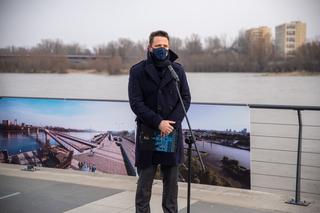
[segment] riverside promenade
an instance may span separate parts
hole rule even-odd
[[[134,201],[137,178],[132,176],[111,175],[103,173],[90,173],[78,171],[61,169],[41,168],[35,171],[24,171],[25,166],[6,164],[0,164],[0,212],[4,213],[17,212],[33,212],[31,213],[43,212],[94,213],[102,212],[113,213],[131,213],[135,212],[134,205]],[[312,203],[306,207],[285,204],[288,197],[282,195],[256,191],[206,185],[192,184],[192,189],[191,212],[204,213],[304,213],[320,213],[320,201],[312,198],[307,199]],[[152,213],[162,213],[161,200],[162,184],[160,180],[155,180],[152,193],[151,206]],[[186,205],[187,187],[187,183],[179,183],[179,213],[187,212]]]

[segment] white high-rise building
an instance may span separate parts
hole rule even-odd
[[[295,50],[304,44],[306,39],[306,24],[302,22],[298,21],[287,23],[275,27],[275,37],[276,51],[278,56],[286,58],[292,57],[294,54]]]

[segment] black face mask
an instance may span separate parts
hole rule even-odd
[[[163,61],[167,59],[169,54],[169,50],[165,48],[161,47],[159,48],[153,48],[153,51],[151,53],[156,60]]]

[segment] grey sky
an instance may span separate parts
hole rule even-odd
[[[111,40],[115,40],[121,37],[129,38],[135,41],[146,39],[151,31],[161,29],[168,31],[173,36],[184,38],[195,32],[203,38],[209,36],[226,36],[228,41],[234,39],[240,30],[264,25],[272,28],[274,34],[274,26],[287,22],[299,20],[307,23],[307,37],[311,39],[320,38],[320,0],[314,0],[195,0],[163,0],[159,1],[147,0],[53,0],[0,0],[0,48],[10,45],[30,47],[36,44],[42,39],[46,38],[55,39],[60,39],[67,43],[77,42],[90,48],[98,44],[106,43]]]
[[[250,132],[250,112],[248,107],[244,106],[223,106],[219,105],[197,104],[192,104],[189,109],[188,114],[193,129],[216,130],[223,131],[227,129],[230,129],[238,131],[242,130],[245,128]],[[185,119],[183,123],[183,128],[188,129]]]
[[[97,101],[82,101],[70,100],[40,99],[18,98],[4,98],[0,100],[0,121],[5,120],[12,120],[17,119],[19,124],[23,123],[39,126],[54,126],[78,129],[91,129],[100,131],[121,130],[127,130],[132,131],[135,127],[135,116],[132,112],[127,102]]]
[[[12,120],[17,119],[19,124],[24,123],[39,126],[56,126],[68,128],[85,129],[92,129],[101,131],[112,130],[131,130],[135,128],[135,116],[131,110],[128,102],[100,101],[68,100],[17,98],[4,98],[0,100],[0,121],[5,120]],[[249,131],[250,118],[249,117],[249,108],[245,106],[228,106],[201,104],[192,104],[188,112],[189,119],[192,121],[192,126],[194,129],[217,130],[223,130],[230,129],[239,131],[245,128]],[[183,121],[183,128],[187,128],[187,122]]]

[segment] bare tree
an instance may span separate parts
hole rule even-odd
[[[221,41],[218,37],[214,36],[216,37],[207,37],[205,40],[205,52],[207,52],[209,54],[213,54],[218,51],[221,51],[223,48]]]
[[[171,49],[175,52],[180,53],[183,47],[182,44],[183,46],[183,42],[180,38],[176,37],[170,37],[170,49]]]
[[[43,54],[58,54],[65,55],[66,53],[66,49],[65,51],[64,45],[62,41],[58,39],[54,40],[48,39],[43,39],[33,50],[33,52]]]
[[[320,71],[320,38],[301,46],[295,53],[294,57],[287,60],[275,57],[275,44],[270,45],[270,37],[252,42],[242,29],[239,33],[237,38],[233,41],[231,46],[227,46],[226,36],[212,36],[205,38],[203,45],[200,36],[193,34],[183,40],[176,37],[171,37],[170,43],[173,50],[179,54],[180,60],[188,72],[234,72],[267,71],[284,71],[295,70]],[[148,41],[146,40],[135,42],[127,38],[121,38],[116,41],[111,41],[105,44],[98,45],[93,48],[93,53],[79,43],[65,44],[60,40],[44,39],[34,47],[30,48],[10,46],[4,48],[0,48],[0,72],[66,72],[67,69],[95,69],[99,72],[107,72],[113,74],[123,73],[128,70],[134,64],[145,58],[147,49]],[[90,57],[80,57],[81,63],[78,60],[74,61],[70,55],[74,55],[78,56],[85,55]]]
[[[202,53],[202,45],[200,37],[196,34],[192,34],[190,37],[186,38],[184,44],[185,42],[185,51],[186,53],[191,55],[200,54]]]
[[[307,43],[299,48],[295,53],[295,56],[292,62],[295,66],[295,67],[303,70],[316,71],[320,71],[320,41],[314,41]]]

